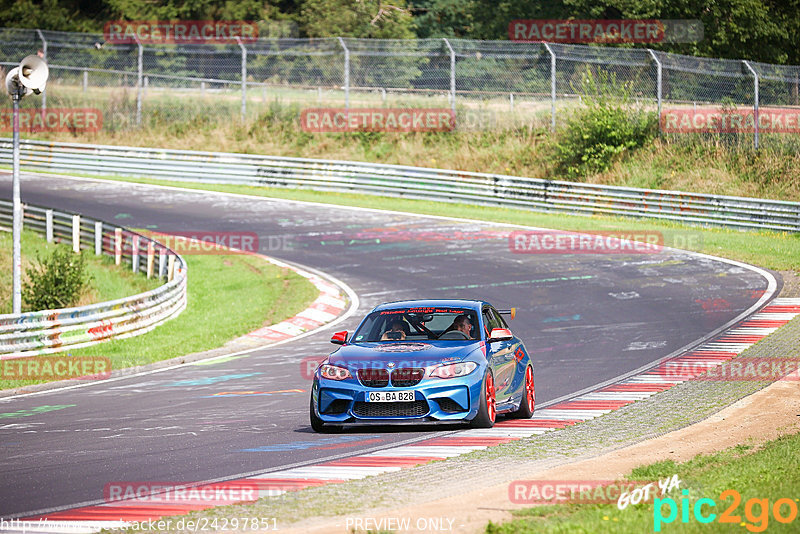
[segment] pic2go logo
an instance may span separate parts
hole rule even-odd
[[[732,497],[733,502],[717,518],[717,514],[711,512],[711,508],[716,508],[717,504],[713,499],[703,498],[696,500],[692,506],[688,499],[689,490],[682,490],[683,496],[680,500],[680,507],[673,498],[658,498],[654,499],[653,515],[655,532],[660,532],[663,524],[669,524],[675,521],[680,510],[682,523],[689,523],[690,509],[694,519],[700,523],[707,524],[716,521],[720,523],[729,523],[738,525],[742,523],[741,515],[734,515],[742,500],[739,491],[729,489],[720,493],[720,500],[725,501]],[[798,507],[795,501],[789,498],[783,498],[776,500],[770,508],[770,499],[751,498],[745,503],[744,512],[746,521],[744,525],[749,532],[762,532],[768,529],[770,510],[774,519],[780,523],[785,524],[792,523],[798,516]],[[666,517],[664,513],[665,505],[668,511]]]

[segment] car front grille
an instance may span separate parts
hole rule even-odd
[[[387,370],[383,369],[366,369],[358,369],[358,377],[363,386],[377,388],[386,387],[389,383],[389,374]]]
[[[364,418],[393,417],[408,417],[423,416],[429,412],[429,407],[427,401],[423,400],[418,400],[410,402],[355,402],[353,412],[356,416]]]
[[[439,399],[435,399],[439,405],[442,411],[447,412],[453,413],[466,411],[466,409],[462,407],[455,401],[449,398],[441,398]]]
[[[392,371],[391,376],[392,385],[395,387],[408,387],[417,385],[424,377],[425,370],[421,368],[399,368]]]

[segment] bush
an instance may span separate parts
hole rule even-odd
[[[64,247],[56,247],[51,256],[42,261],[39,257],[31,266],[26,269],[28,280],[22,283],[22,297],[29,310],[41,310],[62,308],[75,306],[84,290],[89,285],[90,277],[86,271],[86,262],[84,257]]]
[[[559,132],[553,143],[553,158],[557,173],[565,174],[568,179],[581,179],[591,174],[605,171],[610,167],[616,157],[624,152],[639,148],[655,136],[658,126],[658,119],[655,113],[636,108],[629,103],[629,87],[617,84],[614,77],[601,73],[598,82],[588,69],[583,82],[582,92],[585,96],[585,106],[567,120],[565,128]]]

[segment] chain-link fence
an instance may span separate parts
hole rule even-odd
[[[386,40],[341,38],[307,39],[261,39],[242,44],[115,44],[104,41],[103,35],[0,28],[2,67],[11,68],[26,54],[41,52],[52,70],[44,97],[22,101],[26,107],[93,107],[102,111],[104,131],[117,131],[181,121],[252,120],[274,112],[274,106],[355,108],[362,107],[438,107],[452,109],[463,126],[477,128],[527,126],[555,129],[587,95],[586,79],[590,76],[608,92],[658,112],[667,108],[695,110],[710,106],[747,110],[755,119],[753,131],[745,132],[757,145],[766,132],[759,132],[759,109],[772,108],[800,112],[800,67],[693,57],[641,49],[575,45],[451,39]]]

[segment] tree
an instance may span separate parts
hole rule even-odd
[[[403,39],[415,37],[412,27],[412,18],[405,0],[305,0],[299,17],[302,31],[309,37],[334,37],[341,36],[361,38],[387,38]]]

